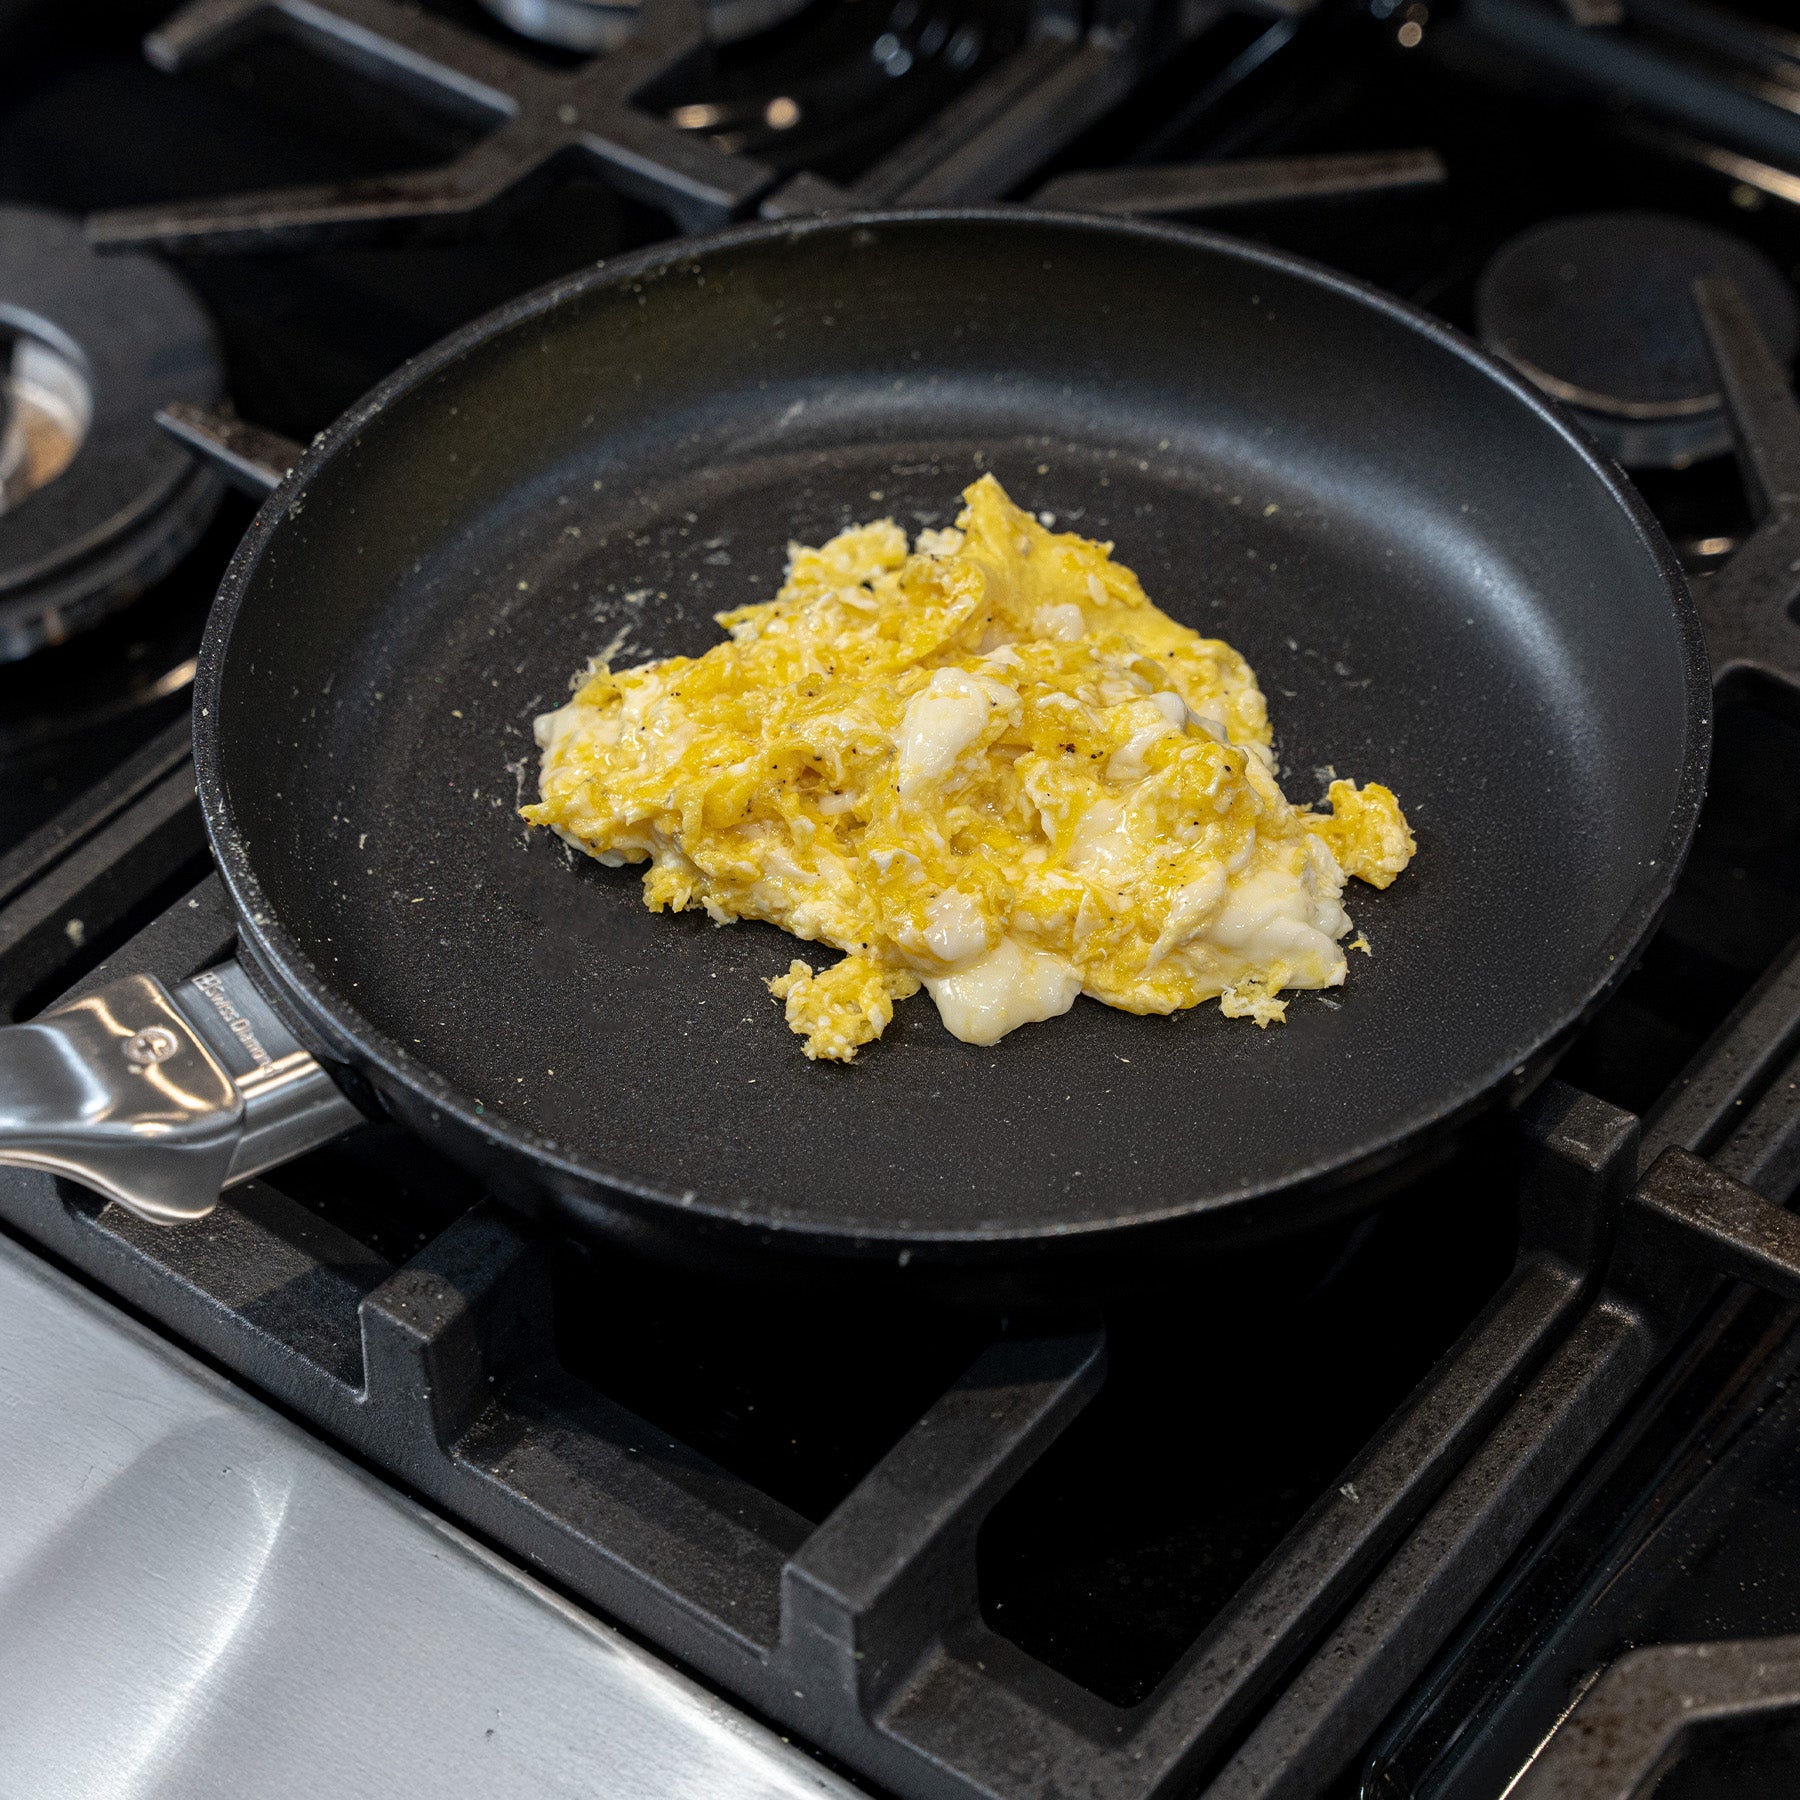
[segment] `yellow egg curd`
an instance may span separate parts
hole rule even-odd
[[[769,983],[810,1057],[847,1061],[888,1026],[895,1002],[926,987],[950,1033],[978,1045],[1066,1011],[1081,993],[1130,1012],[1166,1014],[1217,997],[1224,1015],[1268,1024],[1285,1018],[1284,990],[1333,988],[1345,981],[1346,877],[1385,887],[1407,866],[1416,844],[1392,791],[1334,780],[1325,813],[1289,804],[1276,782],[1265,701],[1243,656],[1164,615],[1107,545],[1045,528],[986,475],[967,489],[956,528],[907,536],[891,519],[848,529],[818,548],[791,545],[787,580],[774,600],[718,615],[730,637],[698,658],[671,657],[617,673],[598,663],[576,677],[574,699],[537,720],[542,797],[523,814],[609,866],[648,861],[643,893],[651,909],[703,907],[717,923],[754,917],[845,953],[823,970],[798,959]]]

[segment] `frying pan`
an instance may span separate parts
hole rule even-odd
[[[503,309],[402,368],[319,439],[259,514],[225,578],[202,654],[194,724],[200,795],[253,980],[111,1000],[71,1021],[107,1054],[178,1048],[132,1070],[171,1082],[209,1055],[249,1110],[176,1180],[136,1137],[112,1160],[38,1120],[9,1154],[67,1169],[162,1216],[189,1216],[244,1174],[355,1116],[338,1089],[355,1087],[527,1207],[667,1255],[815,1273],[856,1261],[955,1274],[978,1289],[1096,1288],[1182,1252],[1273,1238],[1359,1209],[1483,1108],[1523,1092],[1631,963],[1669,894],[1694,826],[1710,741],[1708,664],[1692,604],[1660,534],[1626,483],[1551,406],[1451,331],[1390,298],[1271,250],[1181,228],[996,209],[761,224],[588,269]],[[775,592],[787,546],[871,517],[948,524],[963,485],[992,468],[1021,504],[1115,546],[1166,611],[1246,653],[1270,701],[1285,788],[1307,800],[1338,771],[1394,787],[1418,831],[1418,859],[1384,894],[1353,883],[1345,901],[1373,947],[1337,993],[1293,995],[1286,1026],[1261,1031],[1206,1007],[1160,1019],[1087,1002],[986,1049],[955,1041],[919,999],[850,1067],[806,1061],[763,985],[795,949],[774,927],[648,913],[636,869],[609,870],[522,826],[515,809],[536,788],[531,723],[593,652],[621,661],[707,649],[716,611]],[[233,1068],[231,1034],[264,1050],[264,1063]]]

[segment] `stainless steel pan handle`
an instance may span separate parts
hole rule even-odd
[[[0,1163],[43,1168],[76,1179],[153,1223],[172,1224],[202,1218],[216,1207],[222,1189],[340,1136],[362,1118],[317,1061],[293,1038],[236,962],[228,962],[172,989],[143,974],[114,982],[22,1025],[0,1028]],[[242,489],[260,497],[278,485],[301,453],[298,446],[226,415],[173,404],[157,417],[157,424],[221,468]]]
[[[171,989],[145,974],[121,979],[22,1025],[0,1028],[0,1162],[49,1169],[83,1183],[154,1223],[171,1224],[201,1218],[215,1208],[222,1189],[336,1138],[363,1119],[318,1061],[298,1044],[236,962],[227,962]]]

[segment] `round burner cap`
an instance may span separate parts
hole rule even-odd
[[[1568,217],[1536,228],[1504,245],[1481,276],[1476,298],[1477,327],[1485,345],[1510,361],[1540,389],[1572,408],[1603,447],[1628,466],[1679,466],[1728,449],[1731,431],[1692,297],[1692,283],[1701,276],[1724,276],[1741,290],[1779,361],[1790,363],[1800,336],[1800,318],[1790,286],[1766,256],[1726,233],[1685,219],[1646,211]]]
[[[79,220],[48,210],[0,205],[0,384],[7,390],[0,420],[0,663],[16,660],[73,635],[134,598],[184,555],[212,517],[223,491],[219,479],[155,427],[155,410],[175,400],[213,406],[223,391],[221,360],[210,319],[185,281],[146,255],[99,256],[88,244]]]
[[[480,0],[487,10],[521,35],[546,44],[590,54],[615,51],[633,35],[642,0]],[[708,38],[717,45],[733,44],[787,21],[803,9],[807,0],[703,0],[702,17]]]

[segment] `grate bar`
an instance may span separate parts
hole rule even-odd
[[[895,204],[929,177],[933,169],[959,145],[1000,125],[1047,77],[1073,55],[1077,45],[1070,35],[1042,35],[996,66],[941,112],[928,129],[916,133],[868,170],[847,192],[846,204],[877,206]]]
[[[1790,1194],[1800,1185],[1800,1058],[1796,1058],[1778,1073],[1713,1160],[1715,1168],[1761,1193]]]
[[[496,123],[518,110],[510,85],[519,65],[516,59],[423,9],[395,7],[379,0],[197,0],[174,14],[144,39],[145,57],[161,72],[172,75],[219,59],[271,29],[285,28],[295,38],[339,62],[443,104],[460,105],[473,117]]]
[[[1786,375],[1769,349],[1745,300],[1729,282],[1708,276],[1694,283],[1695,301],[1727,401],[1744,484],[1760,523],[1721,571],[1699,585],[1696,593],[1717,684],[1750,671],[1800,690],[1800,628],[1790,611],[1800,596],[1800,415]]]
[[[1465,0],[1458,12],[1458,26],[1522,54],[1592,90],[1689,127],[1702,137],[1735,145],[1790,170],[1800,169],[1800,124],[1780,88],[1767,80],[1766,53],[1752,48],[1743,32],[1726,60],[1693,58],[1630,30],[1594,29],[1576,24],[1565,12],[1536,0]]]
[[[1800,1039],[1800,939],[1795,939],[1700,1050],[1644,1124],[1641,1166],[1646,1169],[1667,1147],[1676,1146],[1703,1155],[1710,1154],[1724,1132],[1732,1128],[1775,1079]],[[1730,1171],[1748,1179],[1741,1169]]]
[[[956,1626],[973,1620],[978,1610],[975,1563],[976,1536],[987,1514],[1100,1387],[1105,1367],[1104,1335],[1092,1332],[1062,1337],[1003,1339],[986,1350],[807,1541],[783,1572],[782,1641],[793,1667],[815,1693],[830,1691],[839,1705],[865,1715],[883,1702],[924,1654]]]
[[[23,893],[106,824],[121,815],[170,774],[191,763],[191,730],[184,718],[165,729],[23,841],[0,855],[0,907],[10,907]],[[5,969],[4,952],[0,952],[0,971]]]
[[[1436,150],[1422,149],[1263,158],[1080,171],[1055,178],[1035,193],[1032,204],[1044,207],[1127,216],[1174,216],[1329,198],[1342,198],[1442,185],[1448,177],[1444,162]]]
[[[132,802],[114,813],[101,796],[83,827],[69,828],[61,818],[18,849],[13,867],[43,859],[50,864],[0,912],[0,1017],[15,1018],[52,984],[73,953],[127,924],[146,897],[201,861],[207,844],[195,797],[185,720],[154,741],[121,775]],[[0,863],[0,895],[4,895],[7,865]]]
[[[1056,65],[1000,117],[968,137],[894,196],[898,203],[918,206],[949,205],[1005,196],[1126,97],[1142,72],[1137,58],[1119,43],[1094,35]]]
[[[1551,1736],[1545,1749],[1512,1791],[1513,1800],[1625,1800],[1644,1792],[1691,1732],[1703,1726],[1779,1717],[1800,1710],[1800,1637],[1787,1637],[1653,1646],[1628,1653],[1607,1668]]]
[[[185,253],[294,248],[325,243],[408,240],[458,235],[497,219],[578,164],[598,170],[621,190],[667,212],[684,231],[713,228],[747,211],[772,182],[772,172],[752,158],[723,152],[639,108],[640,95],[690,69],[710,52],[699,0],[643,0],[634,37],[623,48],[571,71],[544,70],[452,23],[391,0],[195,0],[151,36],[145,49],[156,66],[172,73],[227,53],[261,32],[279,30],[377,80],[407,88],[453,112],[476,117],[494,128],[463,155],[437,168],[343,183],[95,213],[88,222],[90,240],[103,249],[155,247]]]
[[[184,402],[174,402],[156,412],[155,421],[161,429],[218,470],[237,489],[253,499],[262,500],[285,480],[304,453],[301,445],[222,410],[209,410]]]
[[[1606,1302],[1589,1311],[1397,1556],[1271,1710],[1206,1794],[1208,1800],[1300,1800],[1314,1795],[1361,1747],[1371,1726],[1398,1702],[1626,1404],[1654,1362],[1657,1343],[1641,1318],[1626,1308]]]
[[[948,106],[936,118],[845,188],[807,172],[792,177],[763,202],[764,217],[784,217],[861,207],[950,205],[1002,198],[1125,97],[1145,67],[1128,40],[1096,32],[1081,40],[1066,29],[1042,31]]]

